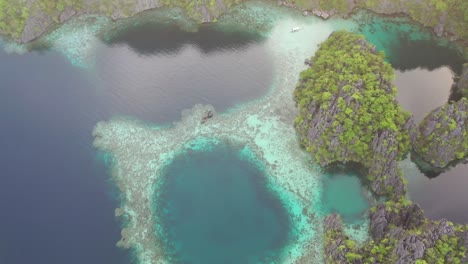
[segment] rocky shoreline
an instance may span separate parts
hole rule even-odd
[[[450,163],[456,160],[461,159],[468,155],[468,99],[463,98],[456,102],[450,102],[434,110],[423,120],[419,126],[415,140],[413,142],[413,148],[416,154],[420,156],[425,161],[437,168],[444,168]]]
[[[39,0],[27,0],[25,5],[11,8],[22,8],[24,16],[17,16],[3,19],[16,19],[20,21],[14,23],[14,28],[0,27],[0,34],[19,43],[27,43],[36,39],[55,26],[63,23],[76,16],[94,14],[104,15],[116,20],[132,17],[144,11],[166,7],[179,9],[189,18],[198,23],[216,22],[217,18],[228,12],[232,6],[245,2],[245,0],[226,0],[192,1],[184,0],[180,1],[138,0],[131,3],[124,3],[106,0],[94,1],[81,0],[76,3],[69,4],[58,2],[56,6],[51,7],[41,4]],[[328,4],[324,4],[317,0],[304,1],[290,1],[276,0],[277,5],[299,10],[304,16],[313,15],[325,19],[337,15],[347,18],[357,9],[362,8],[370,10],[382,15],[406,15],[425,26],[431,28],[436,36],[450,37],[451,40],[465,40],[468,36],[468,30],[457,25],[464,22],[457,18],[449,16],[449,10],[441,11],[426,4],[427,0],[415,1],[412,9],[406,4],[396,1],[391,3],[387,1],[374,1],[370,4],[366,2],[362,3],[358,1],[342,0],[340,5],[335,7]],[[419,14],[422,7],[426,9],[424,14]],[[464,46],[468,46],[465,41]]]
[[[411,146],[429,146],[428,155],[432,158],[441,156],[441,162],[434,165],[444,166],[455,157],[462,158],[457,147],[468,149],[465,145],[468,109],[468,99],[462,99],[437,109],[427,117],[416,132],[412,118],[408,118],[393,99],[396,92],[385,77],[393,74],[387,68],[382,58],[377,57],[373,47],[362,40],[347,33],[334,32],[321,46],[314,56],[306,62],[311,67],[301,73],[301,77],[295,92],[295,98],[300,110],[295,124],[303,146],[323,166],[336,162],[340,163],[357,162],[368,169],[366,178],[362,180],[382,202],[371,208],[369,215],[370,231],[370,239],[359,246],[344,233],[341,219],[337,214],[328,215],[324,221],[325,231],[325,246],[324,250],[326,263],[345,263],[362,264],[395,263],[399,264],[416,263],[420,264],[437,263],[466,263],[468,259],[468,226],[453,223],[446,220],[436,221],[427,219],[419,206],[406,199],[406,188],[397,162],[403,158]],[[369,73],[354,65],[364,64],[366,69],[373,68]],[[446,147],[439,142],[454,141]],[[336,74],[332,76],[326,75],[327,70]],[[435,128],[439,129],[442,134],[433,133]],[[448,128],[454,133],[444,133]],[[338,61],[333,61],[333,57],[339,57]],[[377,101],[387,97],[388,101]],[[375,109],[387,105],[386,109]],[[371,141],[365,136],[371,134]],[[348,80],[356,81],[348,84]],[[349,133],[350,139],[345,138]],[[430,134],[431,138],[425,139]]]
[[[468,156],[468,100],[466,96],[468,95],[468,64],[465,64],[461,73],[453,87],[456,93],[462,97],[457,101],[450,101],[430,112],[419,125],[412,143],[413,150],[412,157],[423,171],[429,171],[440,172],[449,166],[453,166],[464,159]]]

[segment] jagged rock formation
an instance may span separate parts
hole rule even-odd
[[[466,263],[468,236],[467,226],[456,225],[446,220],[436,221],[426,220],[420,207],[407,201],[401,201],[397,203],[391,202],[378,205],[370,210],[370,233],[372,240],[367,242],[364,246],[358,247],[345,235],[341,226],[341,219],[336,215],[327,216],[324,223],[326,235],[325,253],[327,257],[327,263],[352,263],[356,264],[367,263],[373,264],[382,263],[402,264],[413,263]]]
[[[455,90],[463,96],[467,98],[468,98],[468,63],[465,63],[463,66],[462,71],[455,85],[454,85]]]
[[[357,162],[368,168],[368,178],[372,190],[378,195],[399,196],[404,194],[404,188],[397,166],[397,161],[404,157],[409,149],[409,130],[414,126],[409,114],[403,111],[395,100],[396,90],[392,85],[391,81],[393,70],[383,59],[383,55],[378,53],[373,46],[367,43],[362,37],[347,32],[336,32],[331,34],[328,40],[322,44],[314,57],[308,61],[310,68],[301,73],[301,78],[295,93],[295,99],[301,111],[296,119],[296,127],[300,135],[302,145],[308,150],[323,167],[336,162]]]
[[[108,16],[113,19],[127,18],[146,10],[165,7],[179,7],[187,16],[200,23],[213,21],[224,13],[232,6],[247,0],[138,0],[134,1],[112,0],[60,0],[56,1],[44,0],[16,0],[10,1],[0,0],[0,33],[23,43],[29,42],[37,38],[55,24],[63,23],[72,17],[84,14],[99,14]],[[379,0],[345,0],[323,1],[316,0],[298,1],[289,1],[277,0],[278,4],[291,8],[296,8],[305,15],[311,14],[326,19],[334,15],[349,16],[351,12],[357,8],[365,8],[381,14],[405,14],[427,27],[431,27],[437,36],[451,36],[455,38],[468,39],[468,31],[466,25],[468,18],[464,12],[468,7],[468,2],[463,0],[397,0],[393,1]]]
[[[370,239],[362,245],[358,245],[347,237],[343,231],[341,218],[337,215],[329,215],[324,219],[325,233],[325,246],[324,250],[326,263],[378,264],[437,263],[467,263],[468,230],[466,226],[454,224],[446,220],[436,221],[426,219],[420,207],[405,198],[405,188],[396,162],[405,155],[410,145],[409,138],[418,139],[421,132],[414,132],[412,120],[409,115],[401,110],[394,98],[396,91],[392,86],[389,78],[392,73],[386,66],[382,57],[361,37],[345,32],[335,32],[322,44],[314,57],[306,61],[310,68],[301,73],[300,81],[295,92],[295,99],[300,111],[296,121],[296,128],[300,136],[301,143],[315,158],[323,166],[337,162],[358,162],[368,168],[367,183],[377,196],[384,195],[388,198],[386,202],[378,204],[369,211]],[[441,108],[437,117],[465,113],[468,106],[468,100],[464,99],[458,102],[456,112],[453,105],[446,109]],[[454,122],[464,125],[456,116]],[[436,122],[429,128],[437,128]],[[461,130],[451,129],[458,131],[455,135],[459,135]],[[459,118],[466,119],[466,114]]]
[[[111,0],[100,0],[96,1],[88,0],[61,0],[57,1],[41,0],[15,0],[7,4],[3,9],[0,0],[0,33],[9,36],[21,43],[26,43],[31,41],[42,35],[48,29],[55,24],[63,23],[73,17],[86,14],[99,14],[108,16],[114,20],[126,18],[130,17],[147,10],[166,7],[178,7],[188,17],[200,23],[211,22],[218,17],[223,14],[233,5],[242,2],[242,0],[199,0],[195,1],[185,0],[176,1],[160,0],[139,0],[133,1]],[[17,10],[21,10],[21,15],[17,15]],[[2,24],[2,20],[6,20],[6,23]]]
[[[346,17],[354,10],[358,8],[363,8],[368,9],[380,14],[393,15],[405,14],[427,27],[431,27],[435,35],[440,36],[449,35],[455,38],[467,39],[468,35],[468,30],[465,26],[468,20],[464,12],[468,9],[468,2],[461,0],[419,0],[415,1],[399,0],[354,0],[341,0],[325,1],[315,0],[299,1],[278,1],[283,5],[292,8],[296,8],[302,10],[304,15],[313,14],[319,17],[326,19],[334,15],[339,15]]]
[[[463,98],[457,102],[450,102],[432,111],[419,125],[416,138],[412,142],[414,151],[425,161],[436,167],[441,168],[446,167],[450,162],[463,158],[468,155],[468,99]]]

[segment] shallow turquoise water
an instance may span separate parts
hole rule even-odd
[[[364,35],[369,42],[375,45],[378,50],[383,51],[386,55],[386,60],[397,70],[404,71],[419,68],[433,70],[443,66],[448,66],[453,72],[461,72],[461,66],[464,62],[461,50],[444,39],[434,37],[432,32],[406,17],[398,17],[378,16],[369,11],[359,10],[356,15],[351,18],[358,26],[355,31]]]
[[[267,263],[277,257],[277,252],[288,242],[289,222],[287,212],[283,207],[280,200],[271,193],[267,188],[262,170],[251,161],[241,158],[240,148],[221,143],[211,148],[185,153],[175,158],[166,169],[158,198],[157,204],[159,219],[168,242],[166,246],[172,259],[172,263],[212,264],[225,263]]]
[[[304,58],[312,55],[317,44],[326,38],[331,30],[352,27],[353,22],[334,19],[324,21],[296,14],[292,17],[284,14],[283,21],[274,17],[279,13],[291,13],[284,9],[280,11],[258,8],[251,17],[275,26],[251,27],[262,32],[274,27],[276,32],[267,38],[253,38],[249,35],[219,34],[212,30],[195,33],[186,33],[139,25],[137,34],[124,35],[110,46],[94,37],[99,27],[76,26],[66,27],[49,36],[53,49],[66,57],[76,69],[54,52],[33,53],[22,56],[0,53],[2,74],[2,122],[7,125],[0,132],[6,146],[4,164],[11,177],[1,187],[2,207],[8,209],[11,217],[0,220],[1,226],[8,226],[8,232],[1,235],[8,244],[4,263],[118,263],[119,257],[113,248],[121,232],[106,229],[113,218],[112,206],[101,205],[106,189],[82,175],[95,176],[88,171],[94,165],[87,161],[93,150],[86,149],[79,158],[75,156],[81,146],[89,146],[91,129],[97,122],[118,115],[127,115],[158,124],[179,120],[181,110],[199,103],[210,104],[220,113],[240,103],[256,100],[273,89],[275,81],[292,90]],[[215,191],[207,175],[199,181],[193,177],[186,182],[184,176],[193,175],[193,169],[205,163],[192,161],[187,155],[189,167],[181,169],[181,181],[174,185],[172,196],[166,196],[167,206],[188,207],[184,202],[176,203],[178,195],[200,198],[188,201],[213,203],[213,210],[192,211],[192,215],[201,217],[201,212],[218,217],[220,223],[182,218],[188,210],[181,210],[172,216],[181,228],[171,233],[171,225],[166,223],[173,262],[210,263],[254,262],[279,254],[288,239],[301,246],[309,243],[292,238],[284,209],[278,207],[279,201],[268,191],[262,181],[252,183],[249,177],[231,179],[233,188],[219,194],[225,200],[203,199],[202,187]],[[388,55],[393,67],[403,70],[421,67],[431,70],[445,65],[456,71],[460,61],[455,50],[421,32],[417,26],[406,24],[405,19],[394,25],[390,20],[374,16],[355,30],[362,33]],[[290,174],[300,175],[295,178],[289,175],[284,165],[278,165],[283,183],[307,199],[316,194],[324,201],[322,206],[296,206],[297,216],[315,231],[321,223],[305,221],[302,212],[318,215],[324,212],[339,212],[348,224],[359,220],[367,203],[356,178],[346,175],[323,176],[324,183],[301,193],[303,182],[293,180],[324,175],[299,174],[293,165]],[[466,207],[466,192],[461,188],[450,188],[454,197],[449,208],[444,203],[448,200],[422,197],[418,200],[417,194],[444,192],[448,188],[439,184],[429,191],[418,182],[412,185],[410,178],[409,191],[413,199],[430,208],[451,209],[437,212],[442,217],[457,216],[456,212]],[[287,155],[286,147],[297,148],[296,141],[277,151],[278,142],[263,135],[277,132],[278,126],[265,124],[261,114],[290,111],[280,105],[279,110],[247,112],[259,114],[257,126],[262,129],[256,141],[264,146],[265,156],[273,164],[279,155]],[[233,164],[242,163],[247,169],[236,168],[239,173],[256,174],[260,180],[264,174],[247,161],[238,161],[238,153],[236,149],[225,156],[205,153],[203,157],[211,160],[211,165],[206,165],[208,174],[213,163],[226,164],[217,180],[230,178],[224,171],[231,168],[223,160],[230,156]],[[436,89],[449,89],[451,83],[430,86],[404,80],[397,87],[401,90],[418,86],[422,89],[404,95],[411,106],[420,110],[422,95],[434,95]],[[246,215],[246,232],[229,233],[225,226],[241,228],[234,218],[223,214],[227,212]],[[261,209],[226,210],[221,201],[247,204]],[[57,186],[57,182],[62,188],[59,194],[55,188],[46,195],[37,186]],[[143,231],[131,237],[136,249],[147,233]],[[195,189],[183,194],[179,187],[191,182]],[[67,157],[74,164],[62,163],[63,168],[55,168],[56,161]],[[222,239],[236,246],[231,254],[222,243],[216,243]],[[233,118],[237,111],[245,111],[243,103],[223,119]],[[235,244],[236,236],[250,236],[245,244]],[[132,215],[130,210],[120,218],[128,228],[134,226],[124,217]],[[290,35],[290,28],[297,25],[304,26],[302,31]],[[121,193],[122,201],[136,196],[135,192]],[[320,234],[318,230],[316,235],[307,246],[320,243]],[[28,256],[15,249],[24,247],[32,248]],[[433,85],[438,77],[432,72],[426,77]],[[135,263],[153,263],[144,261],[143,254],[136,256]],[[211,232],[219,233],[220,239],[214,240],[206,235]],[[18,239],[18,234],[36,234],[33,238]],[[17,211],[17,205],[26,203],[28,210]],[[294,133],[282,133],[280,137],[294,139]],[[68,257],[76,253],[78,248],[83,253],[72,260]],[[189,243],[179,243],[190,235],[200,237],[188,239]],[[206,236],[206,244],[197,243],[202,235]],[[41,228],[36,228],[43,215],[50,216],[41,222]],[[268,215],[268,223],[264,224],[263,218],[257,215]],[[241,18],[250,28],[252,20]],[[280,53],[287,54],[276,61],[274,57]],[[290,116],[282,114],[280,119],[290,120]],[[268,199],[258,199],[258,193],[265,195]],[[290,100],[290,92],[286,91],[285,101]],[[462,176],[467,170],[453,171]],[[465,177],[459,181],[452,184],[459,187]],[[51,130],[41,133],[39,142],[37,131]],[[24,168],[24,160],[33,165]],[[137,173],[124,176],[135,179]],[[60,144],[49,144],[63,138]],[[125,208],[129,208],[136,203],[127,203]],[[86,200],[79,196],[88,192]],[[58,243],[67,239],[74,243]],[[430,104],[425,110],[439,105]],[[37,197],[45,200],[37,204]],[[99,232],[89,227],[99,227]],[[141,147],[134,154],[143,152]],[[133,183],[122,181],[122,185]],[[89,194],[90,190],[99,197]],[[294,263],[287,260],[280,263]]]
[[[325,174],[323,200],[324,211],[326,214],[333,213],[339,213],[345,223],[350,224],[361,222],[365,219],[365,213],[369,207],[369,203],[364,194],[363,188],[357,175],[351,173],[341,172],[336,173]]]

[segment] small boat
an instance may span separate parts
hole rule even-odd
[[[296,32],[302,29],[301,27],[294,27],[291,29],[291,33]]]
[[[201,122],[203,125],[208,119],[213,117],[213,113],[212,111],[208,111],[205,116],[204,115],[202,119]]]

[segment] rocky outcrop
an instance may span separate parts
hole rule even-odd
[[[332,34],[324,45],[327,49],[319,49],[314,58],[304,61],[312,67],[302,73],[300,82],[295,92],[295,99],[299,106],[300,112],[296,120],[296,127],[301,137],[301,142],[306,149],[311,152],[317,162],[324,166],[337,162],[343,163],[352,162],[360,163],[368,169],[368,178],[371,188],[375,194],[396,197],[404,195],[405,191],[398,167],[396,162],[405,155],[409,148],[409,132],[415,126],[409,114],[403,111],[395,100],[396,91],[393,87],[390,78],[392,70],[378,54],[374,46],[368,44],[364,39],[338,32]],[[344,51],[354,55],[340,55],[339,61],[329,61],[338,54]],[[373,64],[372,68],[362,69],[355,65],[361,63]]]
[[[375,135],[372,144],[372,149],[375,154],[372,158],[372,162],[369,168],[368,174],[371,181],[370,186],[374,193],[378,195],[385,195],[389,193],[393,194],[396,198],[405,195],[405,188],[398,167],[398,148],[397,133],[393,131],[387,130]],[[409,131],[413,129],[414,125],[413,119],[409,118],[407,122],[403,127],[403,129]]]
[[[466,258],[468,242],[468,232],[465,226],[454,224],[446,220],[434,221],[426,219],[418,205],[403,200],[396,202],[389,202],[380,204],[373,208],[369,216],[370,220],[370,232],[371,240],[361,247],[356,247],[352,241],[344,234],[340,218],[336,215],[330,215],[325,218],[324,223],[326,238],[325,249],[326,263],[370,263],[374,264],[381,263],[403,264],[414,263],[418,260],[425,261],[420,263],[466,263]]]
[[[463,66],[462,71],[460,75],[457,79],[457,81],[454,85],[455,90],[460,94],[467,98],[468,98],[468,63],[465,63]]]
[[[334,261],[331,263],[346,263],[346,258],[345,256],[348,251],[345,244],[346,238],[343,232],[342,221],[339,215],[335,214],[331,214],[326,217],[324,221],[324,230],[327,237],[324,249],[325,257],[328,261]]]
[[[435,167],[442,168],[446,166],[451,162],[463,158],[468,155],[468,99],[463,98],[457,102],[450,102],[432,111],[419,125],[416,138],[412,142],[414,151],[425,161]]]
[[[34,10],[24,22],[24,28],[20,34],[15,40],[21,43],[26,43],[32,41],[40,36],[55,24],[63,23],[73,17],[88,14],[98,14],[105,15],[115,20],[126,18],[130,17],[147,10],[168,6],[171,7],[177,7],[183,9],[188,17],[200,23],[204,23],[211,22],[226,12],[230,6],[240,1],[231,0],[191,1],[186,0],[178,1],[174,1],[169,4],[159,0],[114,1],[103,0],[97,1],[84,0],[78,3],[69,3],[65,1],[59,5],[59,3],[50,7],[46,5],[42,5],[36,0],[27,0],[27,5],[30,10]],[[0,29],[0,34],[8,34]]]
[[[397,209],[396,203],[390,202],[386,204],[380,204],[375,207],[371,212],[369,217],[370,219],[370,232],[373,239],[378,242],[382,240],[388,233],[392,228],[390,227],[394,226],[404,230],[414,229],[422,224],[424,219],[424,215],[423,212],[418,205],[412,204],[405,206],[400,206],[399,204]],[[393,234],[397,235],[398,233]]]
[[[231,6],[246,1],[244,0],[198,0],[194,1],[188,0],[172,1],[167,5],[168,1],[152,0],[120,1],[102,0],[94,1],[88,0],[72,1],[56,1],[51,4],[44,4],[36,0],[26,0],[26,4],[11,8],[16,8],[29,10],[30,16],[18,16],[18,23],[8,23],[14,25],[0,30],[0,34],[4,34],[22,43],[30,42],[40,36],[55,24],[62,23],[75,16],[86,14],[99,14],[106,15],[113,19],[127,18],[144,11],[165,6],[178,7],[184,10],[188,17],[201,23],[213,21],[226,12]],[[405,14],[426,26],[431,27],[437,36],[449,35],[455,38],[467,39],[468,31],[465,27],[463,14],[452,8],[450,13],[446,7],[436,6],[429,0],[417,0],[407,1],[401,0],[391,1],[387,0],[365,1],[354,0],[324,1],[313,0],[307,1],[289,1],[277,0],[278,5],[296,9],[306,15],[311,14],[326,19],[336,15],[347,17],[357,8],[365,8],[380,14]],[[16,19],[14,16],[6,19]],[[25,25],[19,28],[21,24]]]

